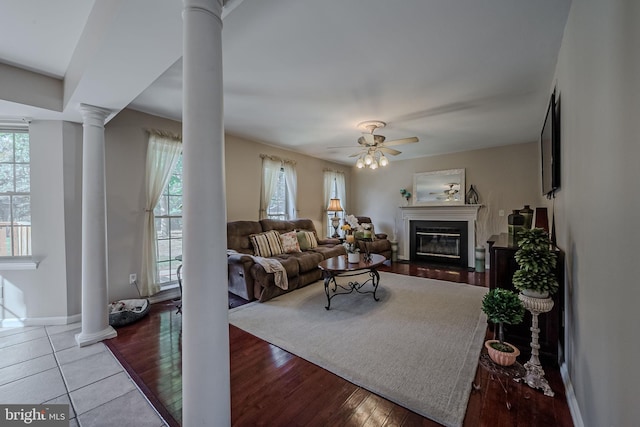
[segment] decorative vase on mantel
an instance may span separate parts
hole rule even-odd
[[[469,204],[478,204],[479,198],[479,196],[473,185],[470,185],[470,188],[466,194],[466,203]]]

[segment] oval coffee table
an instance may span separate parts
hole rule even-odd
[[[343,255],[327,259],[319,263],[319,267],[323,272],[325,293],[327,297],[327,304],[326,309],[329,310],[332,298],[338,295],[349,294],[355,292],[363,294],[372,293],[375,301],[380,301],[376,296],[377,289],[379,282],[379,274],[376,269],[387,260],[384,256],[377,254],[370,254],[370,260],[365,262],[363,254],[361,254],[359,263],[351,263],[347,262],[347,256]],[[370,278],[361,283],[357,281],[350,282],[346,285],[340,285],[336,283],[336,277],[347,277],[351,276],[362,275],[365,269]],[[370,282],[372,286],[372,290],[364,291],[361,289]],[[339,287],[346,292],[337,292]],[[333,290],[329,289],[332,282]]]

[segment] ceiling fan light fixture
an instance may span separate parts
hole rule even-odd
[[[378,168],[378,162],[374,160],[369,166],[369,168],[373,169],[374,170]]]
[[[368,166],[370,166],[374,161],[374,160],[373,156],[369,153],[367,153],[364,157],[364,164]]]
[[[363,160],[362,158],[358,158],[358,160],[356,162],[356,167],[360,169],[364,168],[365,165]]]
[[[389,161],[387,157],[383,155],[380,156],[379,162],[380,166],[384,167],[388,165],[389,163]]]

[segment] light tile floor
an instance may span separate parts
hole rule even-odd
[[[80,333],[80,324],[10,328],[0,328],[0,404],[69,404],[70,426],[90,427],[128,425],[159,427],[166,425],[106,346],[101,343],[79,348],[75,341],[75,334]]]

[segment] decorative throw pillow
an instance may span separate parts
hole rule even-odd
[[[294,230],[290,232],[281,234],[280,237],[284,253],[302,252],[298,241],[297,234]]]
[[[280,233],[274,230],[272,230],[267,232],[249,235],[249,237],[254,249],[254,255],[261,257],[270,257],[274,255],[278,255],[284,253],[280,237]]]
[[[301,250],[306,250],[315,248],[318,246],[317,241],[313,232],[309,231],[297,231],[297,237]]]

